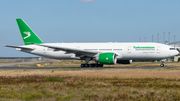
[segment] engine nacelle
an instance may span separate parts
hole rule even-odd
[[[117,55],[114,53],[102,53],[98,54],[98,56],[96,57],[96,61],[100,62],[100,64],[116,64],[117,60]]]
[[[120,64],[131,64],[132,62],[132,60],[117,60],[117,63]]]

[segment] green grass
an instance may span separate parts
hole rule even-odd
[[[64,81],[64,79],[56,77],[48,77],[44,80],[52,82],[60,82]]]
[[[48,101],[74,101],[72,100],[80,101],[84,100],[89,101],[89,100],[94,101],[94,100],[113,101],[125,100],[132,101],[168,101],[176,101],[180,100],[180,79],[170,78],[131,78],[109,77],[98,77],[76,76],[48,76],[32,75],[29,75],[25,76],[20,76],[14,77],[8,76],[0,76],[0,100],[4,100],[7,101],[11,99],[12,100],[32,101],[36,100],[39,101],[43,101],[48,98]]]

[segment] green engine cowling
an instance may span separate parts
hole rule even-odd
[[[101,64],[116,64],[117,60],[117,55],[114,53],[101,53],[96,57],[96,61],[97,61]]]

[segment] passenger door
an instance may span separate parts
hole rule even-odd
[[[132,49],[132,46],[128,46],[127,49],[127,57],[131,59],[132,58],[134,57]]]
[[[158,46],[156,48],[156,53],[160,53],[161,52],[161,48],[162,47]]]

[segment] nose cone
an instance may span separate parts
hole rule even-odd
[[[176,49],[173,53],[174,56],[178,55],[179,53]]]

